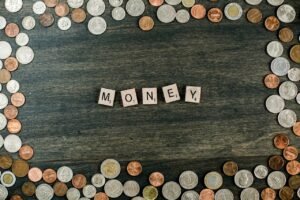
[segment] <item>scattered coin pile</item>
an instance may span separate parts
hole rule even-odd
[[[17,194],[10,196],[10,200],[18,200],[33,196],[40,200],[51,200],[54,196],[65,197],[70,200],[87,199],[106,200],[124,195],[135,200],[150,200],[157,199],[159,195],[168,200],[180,199],[185,200],[213,200],[234,199],[233,193],[228,189],[223,188],[223,176],[231,176],[236,186],[242,189],[240,200],[255,199],[271,200],[278,198],[286,200],[300,197],[300,165],[298,160],[298,150],[295,144],[291,144],[288,135],[283,133],[276,135],[273,141],[276,148],[282,150],[282,155],[274,155],[270,156],[266,165],[257,165],[253,171],[239,168],[237,163],[233,161],[228,161],[224,163],[222,172],[211,171],[206,174],[203,180],[205,188],[200,191],[194,191],[200,182],[199,178],[196,172],[188,170],[181,173],[177,181],[165,181],[165,176],[159,171],[149,174],[148,185],[142,188],[139,183],[132,179],[143,174],[142,164],[138,161],[132,161],[127,164],[126,171],[133,178],[122,183],[117,179],[122,172],[120,163],[116,160],[110,159],[105,160],[101,163],[99,171],[89,179],[83,174],[76,174],[69,166],[62,166],[57,169],[41,169],[31,165],[27,162],[35,155],[32,147],[22,142],[19,136],[22,129],[21,123],[17,118],[20,108],[25,104],[25,97],[20,91],[20,85],[17,80],[12,79],[14,71],[23,66],[32,62],[34,58],[34,51],[28,46],[30,39],[26,33],[21,31],[23,29],[28,31],[34,29],[36,22],[34,17],[28,16],[23,18],[21,24],[7,23],[6,18],[0,15],[0,30],[4,30],[5,35],[10,38],[14,38],[18,47],[15,58],[12,54],[12,47],[7,41],[0,41],[0,90],[4,84],[11,98],[0,92],[0,109],[4,110],[0,115],[0,131],[6,128],[9,133],[4,139],[0,134],[0,149],[3,145],[8,153],[19,153],[19,159],[13,159],[10,154],[0,155],[0,200],[9,198],[8,188],[14,186],[17,178],[27,177],[27,181],[21,185],[22,194]],[[300,81],[300,70],[295,67],[291,68],[291,62],[300,64],[300,43],[291,45],[295,37],[292,28],[284,25],[293,22],[296,17],[296,10],[290,5],[284,4],[284,0],[266,0],[271,5],[277,7],[276,16],[265,16],[264,25],[266,30],[278,33],[278,40],[267,43],[266,52],[273,59],[270,65],[271,73],[265,76],[264,81],[265,86],[270,89],[278,89],[278,94],[269,96],[266,100],[266,108],[269,112],[277,114],[278,122],[282,127],[291,128],[295,136],[300,136],[300,124],[294,111],[285,108],[285,101],[296,100],[300,105],[300,97],[296,83]],[[70,0],[64,1],[52,0],[34,1],[32,8],[33,12],[38,15],[40,24],[45,27],[53,26],[57,15],[57,27],[65,31],[71,28],[72,23],[83,23],[90,16],[88,23],[88,29],[92,34],[99,35],[105,32],[107,25],[105,19],[101,16],[106,10],[105,0],[88,0],[86,4],[84,0]],[[218,23],[222,21],[224,16],[229,20],[237,20],[241,18],[244,12],[240,4],[233,2],[227,4],[224,9],[214,7],[209,9],[194,0],[149,0],[149,4],[157,8],[157,19],[163,23],[170,23],[176,20],[179,23],[187,23],[191,17],[197,20],[206,18],[213,23]],[[153,29],[155,23],[153,18],[149,16],[143,16],[146,6],[143,0],[128,0],[123,8],[123,0],[109,0],[108,2],[113,8],[111,14],[113,19],[119,21],[124,19],[127,14],[134,17],[140,17],[138,25],[144,31],[149,31]],[[264,17],[262,11],[257,7],[263,0],[244,0],[248,5],[256,6],[245,11],[248,22],[255,24],[261,23]],[[100,93],[99,104],[113,106],[112,90],[102,88]],[[20,11],[23,6],[23,0],[5,0],[4,5],[8,11],[14,13]],[[260,192],[252,187],[255,179],[265,179],[268,186]],[[289,58],[283,57],[285,50],[282,43],[289,44]],[[149,97],[156,88],[144,88]],[[132,97],[133,91],[125,91],[124,98],[128,94]],[[182,4],[183,8],[176,11],[175,6]],[[280,78],[285,76],[289,79],[281,82]],[[171,88],[175,92],[173,84]],[[108,93],[111,99],[107,98]]]

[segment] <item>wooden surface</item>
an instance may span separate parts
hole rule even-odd
[[[145,33],[137,28],[138,19],[127,16],[123,22],[113,21],[110,14],[112,8],[107,4],[107,8],[104,17],[109,25],[106,33],[100,36],[93,36],[87,31],[86,24],[74,24],[68,32],[61,32],[55,25],[48,29],[42,28],[37,22],[37,26],[30,34],[30,45],[35,51],[35,58],[33,63],[27,66],[22,66],[12,76],[21,83],[21,90],[26,95],[27,103],[20,111],[19,118],[24,126],[20,136],[24,143],[32,145],[35,150],[35,157],[29,164],[43,168],[52,167],[57,168],[62,165],[71,166],[75,173],[85,173],[89,179],[92,174],[99,171],[99,162],[107,158],[114,158],[121,161],[123,169],[119,180],[125,181],[129,179],[125,171],[126,163],[131,160],[140,160],[144,166],[143,176],[133,179],[145,186],[150,172],[158,170],[166,174],[166,180],[176,180],[183,170],[194,170],[199,174],[200,184],[195,190],[200,191],[203,187],[203,176],[209,171],[214,170],[221,171],[222,164],[229,159],[237,161],[240,167],[251,170],[258,164],[266,164],[268,156],[281,153],[272,147],[272,138],[278,132],[288,133],[293,144],[300,148],[299,141],[290,130],[281,128],[276,121],[276,115],[268,113],[264,106],[265,97],[278,92],[264,88],[262,81],[264,76],[269,72],[270,59],[265,52],[266,44],[272,40],[277,40],[277,34],[265,31],[262,23],[255,25],[248,23],[244,17],[236,23],[225,19],[219,24],[212,24],[205,19],[200,21],[192,20],[187,24],[181,25],[175,22],[168,24],[161,24],[156,18],[154,31]],[[129,108],[122,108],[118,92],[114,108],[104,107],[96,104],[101,87],[119,90],[137,88],[141,100],[141,87],[159,87],[159,101],[158,106],[147,106],[141,105]],[[202,87],[202,99],[199,105],[185,103],[184,101],[168,104],[164,103],[160,87],[177,82],[181,96],[184,100],[184,86],[193,85]],[[6,16],[11,21],[20,23],[23,16],[32,15],[32,1],[25,1],[24,9],[19,14],[10,14],[3,8],[4,0],[1,0],[0,14]],[[241,190],[234,186],[232,178],[225,177],[223,188],[231,188],[238,200]],[[263,3],[261,7],[265,17],[275,13],[275,9]],[[201,1],[204,5],[224,8],[225,0],[218,3]],[[291,26],[298,37],[300,30],[298,14],[297,19]],[[288,108],[294,109],[299,116],[299,106],[292,101],[287,103]],[[10,189],[11,194],[18,193],[20,186],[25,179],[21,179],[14,188]],[[145,15],[155,16],[155,8],[149,7],[148,2]],[[261,189],[266,186],[265,181],[256,180],[254,186]],[[300,5],[296,0],[287,1],[299,11]],[[251,7],[241,0],[237,0],[245,10]],[[298,40],[294,41],[285,46],[284,56],[287,57],[287,49]],[[1,40],[8,40],[1,31]],[[293,62],[292,66],[297,67]]]

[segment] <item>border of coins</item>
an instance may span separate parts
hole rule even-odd
[[[0,155],[0,168],[4,170],[1,175],[0,194],[0,200],[8,198],[8,188],[14,185],[17,177],[28,177],[29,181],[22,185],[23,195],[27,197],[34,196],[40,200],[52,199],[54,195],[72,200],[84,200],[88,199],[103,200],[120,197],[123,193],[134,200],[151,199],[157,199],[159,192],[157,187],[162,187],[162,196],[166,199],[171,200],[180,198],[184,200],[213,199],[226,199],[230,200],[234,198],[233,193],[228,189],[220,189],[224,181],[221,173],[214,171],[207,173],[204,178],[204,184],[206,188],[198,192],[192,190],[198,185],[199,179],[196,173],[192,171],[183,171],[179,177],[179,183],[171,181],[165,183],[164,176],[161,172],[154,172],[149,175],[149,185],[143,188],[141,193],[139,183],[133,180],[129,180],[122,184],[117,178],[122,170],[119,162],[113,159],[106,159],[101,163],[100,172],[93,175],[89,183],[83,174],[73,174],[71,167],[63,166],[56,170],[52,169],[42,170],[36,167],[30,167],[27,161],[33,157],[33,148],[28,145],[22,145],[22,141],[17,134],[21,131],[21,122],[17,120],[18,110],[25,102],[25,96],[19,91],[20,87],[18,81],[11,79],[11,73],[18,69],[19,64],[25,65],[31,63],[34,58],[34,51],[28,46],[29,36],[25,33],[20,32],[19,26],[14,23],[7,24],[5,17],[0,16],[0,30],[4,29],[7,36],[14,39],[19,47],[16,52],[16,57],[11,57],[12,49],[9,43],[5,41],[0,41],[0,84],[6,84],[6,90],[11,94],[10,101],[5,94],[0,93],[0,109],[4,109],[4,113],[0,113],[0,130],[7,129],[10,134],[4,140],[0,134],[0,147],[4,146],[5,150],[10,153],[19,152],[20,159],[13,160],[10,155]],[[296,136],[300,136],[300,124],[294,111],[285,108],[285,101],[295,99],[300,105],[300,94],[295,83],[300,81],[300,68],[291,68],[289,60],[283,57],[284,49],[282,43],[288,43],[293,40],[294,34],[291,28],[285,27],[280,29],[281,23],[290,23],[294,21],[296,13],[292,5],[284,4],[284,0],[266,0],[271,5],[277,7],[277,16],[268,16],[264,22],[266,30],[274,32],[278,30],[278,37],[280,41],[270,41],[266,48],[268,55],[273,58],[270,68],[272,73],[265,76],[264,83],[267,88],[278,89],[278,94],[269,96],[266,101],[266,107],[269,112],[278,114],[278,123],[285,128],[291,128]],[[298,161],[298,149],[291,144],[287,134],[278,134],[274,139],[274,147],[283,150],[283,155],[275,155],[270,157],[268,161],[269,168],[264,165],[257,165],[253,172],[243,169],[239,169],[237,163],[233,161],[227,161],[223,166],[223,173],[227,176],[233,176],[236,186],[243,189],[240,195],[240,199],[266,199],[275,199],[279,190],[278,194],[281,199],[291,199],[296,196],[300,197],[300,165]],[[163,23],[169,23],[175,20],[179,23],[187,23],[191,16],[195,19],[202,19],[206,17],[213,23],[218,23],[222,21],[223,13],[220,8],[212,8],[207,11],[205,7],[194,0],[149,0],[150,5],[157,7],[157,19]],[[72,21],[79,24],[86,20],[87,14],[83,8],[84,0],[68,0],[60,3],[56,0],[44,0],[33,3],[33,12],[39,16],[39,20],[42,26],[47,27],[53,25],[55,18],[47,9],[54,8],[55,14],[60,17],[57,23],[58,28],[65,31],[71,28]],[[89,0],[86,5],[87,13],[92,16],[88,23],[88,30],[95,35],[103,34],[107,27],[105,19],[101,17],[105,10],[105,4],[103,0]],[[109,4],[113,7],[112,18],[118,21],[123,20],[127,14],[136,17],[140,16],[144,13],[146,6],[142,0],[128,0],[126,4],[126,12],[122,5],[124,0],[109,0]],[[243,8],[237,3],[228,3],[224,9],[224,14],[228,20],[239,20],[243,14]],[[249,22],[256,24],[262,21],[262,12],[257,8],[252,8],[247,11],[246,16]],[[127,166],[127,173],[132,176],[139,176],[142,172],[142,164],[137,161],[130,161]],[[23,4],[22,0],[5,0],[5,8],[10,12],[14,13],[19,11]],[[154,26],[154,20],[149,16],[142,16],[139,21],[139,27],[144,31],[150,31]],[[290,48],[289,57],[294,63],[300,64],[300,44],[295,44]],[[22,27],[26,30],[31,30],[35,27],[36,21],[31,15],[22,19]],[[262,190],[260,195],[257,189],[251,187],[255,179],[267,179],[268,187]],[[260,4],[262,0],[245,0],[247,4],[255,6]],[[16,200],[23,199],[21,195],[11,195],[10,199]],[[181,3],[186,9],[175,10],[174,6]],[[289,80],[281,82],[279,77],[287,76]],[[286,176],[282,171],[284,167],[289,176],[288,181]],[[97,192],[97,188],[104,188],[104,192]],[[35,184],[41,180],[45,182],[36,186]],[[72,182],[71,189],[65,184]],[[71,20],[68,16],[72,8]]]

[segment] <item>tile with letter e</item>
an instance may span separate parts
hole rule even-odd
[[[166,103],[174,102],[175,101],[179,101],[180,99],[180,97],[178,89],[177,84],[174,84],[170,85],[162,87],[163,92]]]
[[[157,104],[158,100],[157,102],[157,88],[142,88],[142,92],[143,102],[144,105],[152,105]]]
[[[201,95],[201,87],[191,86],[186,86],[186,88],[185,101],[191,103],[200,103]]]
[[[130,89],[122,91],[121,92],[121,96],[123,104],[123,107],[127,107],[137,105],[138,103],[136,91],[135,89]]]
[[[114,90],[103,88],[101,88],[99,97],[98,104],[108,106],[113,107],[114,104],[115,94],[116,91]]]

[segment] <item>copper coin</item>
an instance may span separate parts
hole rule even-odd
[[[14,161],[12,165],[12,172],[14,173],[16,177],[25,177],[28,173],[29,169],[29,165],[26,161],[22,160],[14,160]]]
[[[156,7],[161,6],[164,2],[164,0],[149,0],[149,4]]]
[[[290,28],[286,27],[284,28],[282,28],[279,32],[279,36],[278,34],[279,39],[283,42],[286,42],[287,43],[292,41],[294,37],[294,33],[293,32]]]
[[[290,50],[290,57],[294,62],[299,64],[300,62],[300,45],[294,45]]]
[[[94,200],[109,200],[108,196],[103,192],[100,192],[96,194],[94,198]]]
[[[205,17],[206,13],[206,9],[203,5],[199,4],[194,4],[196,5],[192,6],[191,10],[191,14],[193,18],[198,19],[203,19]]]
[[[10,119],[12,120],[9,120],[7,124],[7,128],[8,132],[12,134],[16,134],[20,132],[22,127],[21,122],[19,120],[15,119]]]
[[[51,8],[56,6],[58,4],[58,0],[44,0],[44,4],[45,3],[47,7],[51,7]]]
[[[19,65],[18,60],[14,57],[10,57],[6,59],[4,63],[4,65],[7,70],[11,72],[17,70],[17,69]]]
[[[28,173],[28,177],[30,181],[35,182],[37,182],[41,180],[43,175],[41,169],[37,168],[38,167],[34,167],[30,169]]]
[[[275,200],[276,198],[276,194],[275,190],[274,190],[270,188],[266,188],[261,192],[261,196],[262,200]]]
[[[208,18],[211,22],[216,23],[220,22],[223,18],[223,14],[222,10],[221,10],[218,8],[211,8],[208,12],[207,17],[208,15]]]
[[[280,199],[283,200],[289,200],[293,199],[294,195],[294,193],[293,189],[287,186],[284,186],[284,187],[280,189],[279,194]]]
[[[274,142],[274,146],[279,149],[283,149],[287,147],[289,144],[289,139],[287,135],[285,134],[279,134],[275,136],[273,142]]]
[[[36,190],[36,185],[35,187],[34,183],[30,182],[25,182],[22,186],[22,191],[25,196],[32,196],[34,195]]]
[[[4,114],[7,119],[14,119],[16,118],[18,114],[18,110],[15,106],[11,105],[9,105],[5,107],[4,110]]]
[[[5,34],[9,37],[13,38],[17,36],[19,34],[20,30],[17,24],[13,23],[9,23],[9,25],[8,23],[5,29]]]
[[[8,169],[12,166],[13,160],[11,156],[9,155],[0,155],[0,168],[4,169]]]
[[[164,175],[162,173],[158,172],[154,172],[150,174],[149,179],[150,184],[155,187],[158,187],[164,184]]]
[[[62,17],[66,16],[67,15],[68,15],[70,10],[68,5],[66,3],[60,2],[62,3],[57,4],[55,8],[55,12],[57,16]]]
[[[286,166],[286,171],[291,175],[297,175],[299,173],[300,167],[300,163],[298,161],[294,160],[293,161],[289,161]]]
[[[210,189],[203,189],[200,193],[199,199],[202,200],[214,200],[214,191]]]
[[[20,148],[19,153],[19,157],[24,160],[30,160],[33,156],[34,152],[32,147],[28,145],[24,145]]]
[[[4,84],[10,81],[11,77],[11,76],[10,72],[6,69],[1,69],[0,72],[0,83],[3,84]]]
[[[275,156],[271,156],[269,159],[268,163],[270,168],[274,170],[278,170],[282,169],[283,165],[284,167],[285,162],[283,157],[278,155],[273,155]]]
[[[140,162],[136,161],[132,161],[128,163],[127,167],[127,171],[129,175],[133,176],[137,176],[141,174],[142,172],[142,166]]]
[[[78,175],[73,176],[72,180],[72,184],[75,188],[80,189],[81,189],[87,184],[87,180],[85,176],[81,174],[76,174]]]
[[[298,175],[294,175],[290,177],[288,181],[288,183],[289,187],[290,187],[295,190],[299,188],[300,188],[300,176]]]
[[[261,22],[263,16],[261,11],[259,9],[255,8],[250,8],[252,9],[248,10],[247,15],[247,20],[252,23],[256,24],[260,22]]]
[[[298,155],[298,149],[296,147],[292,146],[287,146],[289,147],[284,148],[283,153],[283,155],[285,159],[291,161],[289,160],[293,160],[297,159]]]
[[[19,107],[23,106],[25,102],[25,97],[22,93],[18,92],[16,93],[14,93],[11,97],[11,102],[14,106]]]
[[[59,197],[61,197],[65,196],[68,190],[68,188],[66,184],[61,182],[56,182],[53,187],[55,195]]]
[[[16,194],[12,196],[11,196],[10,200],[23,200],[23,199],[20,195]]]
[[[299,121],[295,123],[293,127],[293,132],[296,136],[300,136],[300,121]]]
[[[46,169],[45,171],[44,169],[43,176],[43,180],[47,183],[51,184],[55,182],[57,178],[57,175],[55,170],[51,169]]]
[[[278,87],[280,83],[280,81],[279,77],[274,74],[269,74],[265,76],[264,80],[264,84],[267,88],[272,89],[274,89],[278,88]]]
[[[280,23],[278,19],[274,16],[270,16],[268,17],[267,17],[265,21],[265,25],[266,29],[273,32],[278,30],[280,26]]]
[[[45,14],[39,16],[39,20],[41,25],[45,27],[51,27],[49,26],[53,25],[54,21],[54,18],[52,14],[48,12],[43,13]]]
[[[140,18],[139,21],[139,25],[140,29],[144,31],[148,31],[152,30],[154,26],[154,22],[152,18],[153,17],[148,16],[144,16]]]
[[[71,14],[71,19],[76,23],[81,23],[85,21],[86,17],[86,11],[85,13],[84,9],[80,8],[77,8],[73,10]]]
[[[232,161],[228,161],[224,163],[223,167],[223,171],[225,175],[230,176],[234,176],[238,170],[238,166],[236,162]]]

